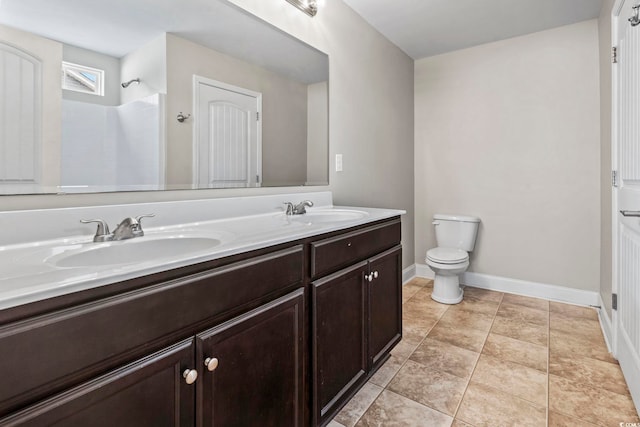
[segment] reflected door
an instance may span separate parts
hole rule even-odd
[[[42,67],[40,60],[30,54],[5,43],[0,42],[0,183],[2,193],[33,191],[40,180],[41,160],[40,146],[41,120],[42,109],[41,104]]]
[[[194,180],[198,188],[221,188],[260,187],[261,177],[261,94],[242,88],[196,76],[194,80],[194,97],[196,101],[194,155]]]

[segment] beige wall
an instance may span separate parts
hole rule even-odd
[[[327,1],[316,17],[310,18],[285,2],[267,2],[263,0],[232,0],[238,5],[256,14],[276,26],[329,54],[330,60],[330,152],[332,159],[336,153],[344,154],[344,173],[330,172],[330,187],[297,187],[232,190],[213,190],[121,193],[92,195],[42,196],[3,196],[0,209],[8,210],[50,207],[146,202],[209,197],[219,197],[330,189],[337,204],[389,207],[405,209],[409,212],[403,218],[404,267],[414,263],[414,239],[413,216],[414,199],[413,160],[413,60],[377,32],[340,0]]]
[[[133,101],[158,93],[167,93],[167,34],[162,34],[149,42],[140,48],[128,54],[121,59],[120,79],[122,83],[136,78],[140,78],[140,84],[133,83],[126,88],[120,87],[120,103],[123,104]]]
[[[309,85],[307,89],[308,98],[307,119],[307,183],[313,185],[325,185],[328,181],[328,165],[327,161],[329,154],[329,148],[327,142],[329,140],[328,115],[328,83],[326,81]]]
[[[600,293],[606,310],[611,318],[612,270],[612,213],[611,160],[611,102],[612,96],[611,75],[611,13],[615,0],[603,0],[603,5],[598,22],[599,31],[600,65],[600,152],[601,160],[600,164],[601,178],[600,192],[601,212],[601,221],[600,286]]]
[[[168,83],[167,110],[170,116],[167,122],[168,159],[167,182],[174,184],[190,184],[192,180],[192,122],[180,123],[173,119],[172,111],[193,112],[193,74],[262,93],[263,126],[262,131],[262,161],[263,185],[303,185],[306,180],[307,98],[307,85],[287,78],[258,66],[237,59],[168,33],[167,38],[167,73]]]
[[[482,220],[478,241],[471,259],[470,271],[517,279],[594,291],[600,288],[600,166],[597,20],[584,22],[416,61],[415,90],[416,262],[423,263],[426,250],[436,244],[430,218],[435,213],[453,213],[478,215]]]
[[[341,0],[326,1],[316,17],[310,18],[286,2],[275,2],[260,0],[230,0],[238,5],[328,54],[330,59],[330,120],[330,185],[336,204],[388,207],[404,209],[408,212],[403,218],[403,266],[414,264],[414,231],[413,210],[414,206],[413,155],[414,134],[413,129],[413,60],[371,27]],[[335,172],[335,156],[343,153],[344,172]]]

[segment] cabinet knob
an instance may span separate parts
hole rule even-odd
[[[373,278],[376,279],[380,276],[379,275],[378,271],[374,271],[373,274]]]
[[[219,362],[217,358],[209,357],[205,359],[204,364],[207,367],[208,371],[214,371],[218,366]]]
[[[185,378],[185,382],[190,385],[194,383],[197,379],[198,375],[197,371],[194,369],[186,369],[183,373],[183,378]]]
[[[366,280],[370,282],[373,280],[373,273],[372,273],[368,275],[365,275]]]

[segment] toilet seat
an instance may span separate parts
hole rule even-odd
[[[426,253],[427,260],[440,264],[459,264],[468,261],[469,257],[468,253],[460,249],[454,248],[442,248],[438,247],[430,250]]]

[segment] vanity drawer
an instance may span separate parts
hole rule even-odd
[[[349,233],[317,241],[311,243],[311,275],[314,279],[355,263],[396,245],[401,242],[401,223],[399,218],[391,221],[357,230]]]
[[[303,285],[303,245],[293,247],[163,283],[23,321],[4,325],[0,329],[0,415],[97,375],[189,336]]]

